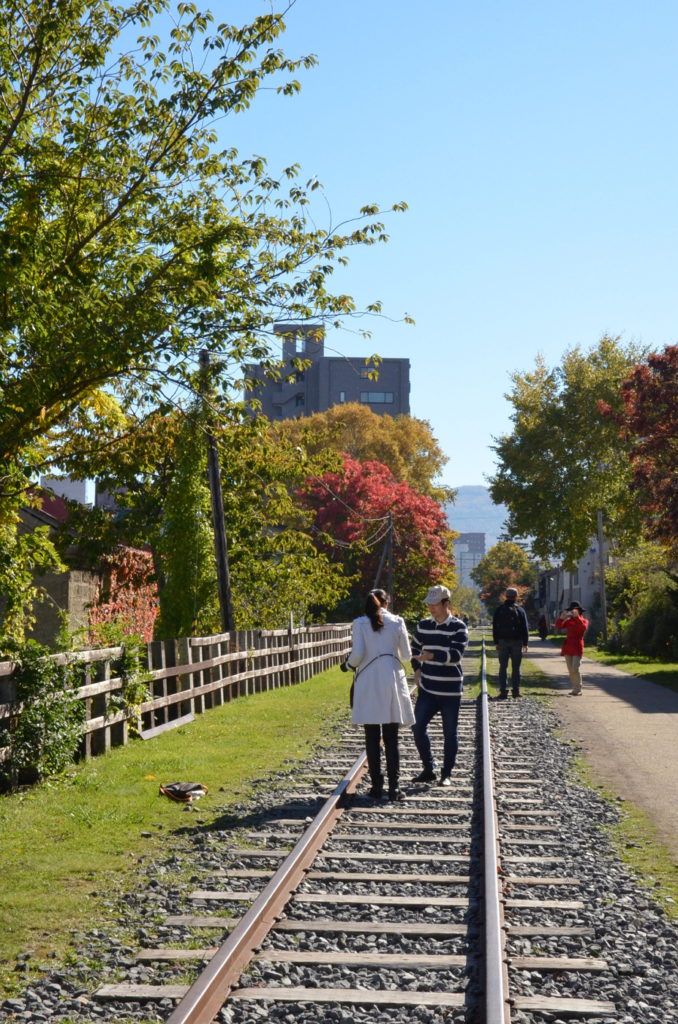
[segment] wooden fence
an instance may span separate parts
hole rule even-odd
[[[240,696],[296,684],[339,663],[349,651],[351,633],[349,624],[329,624],[281,630],[250,630],[205,637],[153,642],[147,645],[147,671],[153,676],[148,685],[149,699],[141,706],[140,737],[146,739],[191,721],[196,715]],[[86,718],[81,754],[88,758],[129,741],[128,713],[116,709],[115,696],[123,690],[122,678],[111,675],[111,665],[123,655],[122,647],[54,655],[61,664],[74,661],[83,664],[84,681],[77,694],[85,702]],[[21,714],[12,677],[14,667],[11,662],[0,662],[0,729],[5,728]]]

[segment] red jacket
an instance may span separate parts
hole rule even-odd
[[[577,617],[561,617],[557,619],[555,625],[557,629],[565,629],[567,635],[565,640],[561,649],[561,654],[566,655],[577,655],[582,656],[584,650],[583,637],[589,625],[589,620],[580,615]]]

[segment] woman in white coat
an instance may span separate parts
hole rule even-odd
[[[352,647],[344,666],[355,671],[352,722],[364,726],[368,767],[372,785],[369,795],[378,800],[383,796],[384,779],[381,769],[380,740],[382,735],[385,749],[389,800],[404,799],[399,787],[399,756],[398,733],[400,724],[412,725],[415,720],[405,673],[401,663],[411,659],[410,643],[403,619],[387,611],[388,595],[378,588],[367,595],[364,614],[352,623]]]

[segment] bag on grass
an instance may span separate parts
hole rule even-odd
[[[165,785],[160,785],[159,790],[159,795],[164,795],[175,801],[183,803],[191,803],[205,795],[208,791],[207,787],[201,784],[190,782],[173,782]]]

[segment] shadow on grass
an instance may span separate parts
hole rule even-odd
[[[598,664],[614,667],[626,672],[637,678],[646,679],[678,693],[678,665],[675,661],[665,662],[645,655],[611,654],[604,651],[594,651],[588,652],[588,656]]]

